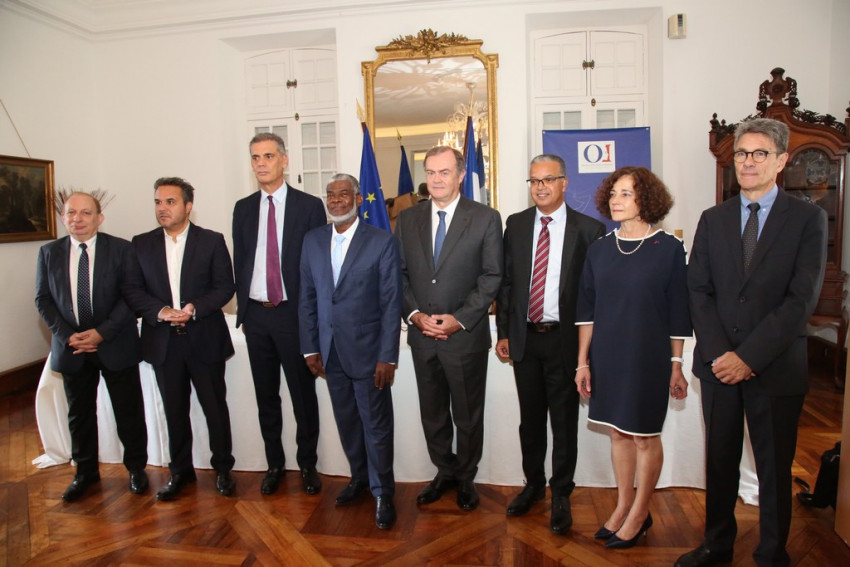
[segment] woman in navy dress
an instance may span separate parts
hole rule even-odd
[[[594,536],[599,539],[607,539],[606,548],[631,548],[653,523],[647,507],[664,463],[660,436],[667,410],[668,398],[684,399],[688,385],[682,371],[683,341],[692,334],[686,283],[686,254],[681,240],[653,226],[669,213],[673,200],[663,182],[647,169],[640,167],[622,167],[605,179],[596,194],[596,205],[602,215],[620,223],[620,227],[589,246],[580,286],[576,323],[579,327],[579,354],[575,380],[580,396],[590,399],[589,420],[610,427],[612,459],[618,491],[617,507]]]

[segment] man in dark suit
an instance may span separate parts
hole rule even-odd
[[[579,396],[573,385],[574,369],[577,364],[577,328],[574,324],[578,287],[587,248],[596,239],[604,235],[604,225],[598,221],[575,211],[563,202],[568,182],[563,161],[559,156],[544,154],[531,160],[528,184],[534,206],[507,219],[504,237],[505,274],[499,296],[497,315],[498,342],[495,350],[502,359],[512,359],[520,407],[521,422],[519,430],[526,486],[507,508],[508,516],[526,515],[534,503],[545,497],[546,481],[544,463],[547,450],[547,412],[551,423],[553,440],[551,489],[552,499],[550,525],[553,533],[562,534],[572,525],[569,497],[574,487],[573,476],[576,468]]]
[[[438,470],[436,477],[422,490],[417,499],[421,505],[437,501],[449,487],[458,485],[457,502],[461,509],[474,510],[480,501],[473,482],[483,450],[483,417],[488,356],[491,340],[488,310],[500,288],[503,269],[502,227],[499,212],[461,196],[460,189],[464,173],[464,159],[460,152],[445,146],[436,146],[426,153],[424,165],[431,200],[422,202],[400,213],[396,231],[401,248],[404,295],[403,313],[409,325],[408,340],[412,353],[418,388],[422,422],[430,458]],[[453,427],[457,429],[457,452],[453,450]]]
[[[326,188],[327,207],[332,224],[312,230],[305,236],[301,259],[301,291],[299,307],[301,349],[313,375],[325,375],[342,444],[351,468],[351,481],[335,500],[337,505],[349,504],[369,488],[376,499],[376,526],[386,530],[395,523],[393,458],[394,426],[391,388],[398,359],[401,318],[401,267],[397,241],[391,233],[360,222],[356,213],[362,201],[358,180],[348,174],[336,174]]]
[[[691,312],[696,338],[693,371],[702,383],[702,402],[706,433],[706,524],[704,541],[698,548],[680,557],[675,565],[690,567],[731,561],[737,529],[734,513],[737,496],[745,417],[754,453],[759,481],[760,542],[753,556],[758,565],[789,565],[786,548],[791,516],[791,468],[795,452],[798,422],[807,388],[807,361],[806,324],[816,305],[824,273],[827,237],[827,219],[824,209],[786,195],[776,184],[776,178],[787,162],[788,126],[772,119],[752,119],[736,126],[733,157],[741,194],[703,212],[696,232],[688,270]]]
[[[194,389],[206,417],[212,454],[210,463],[217,473],[216,488],[221,495],[229,496],[236,486],[231,471],[234,464],[229,413],[226,400],[225,362],[234,352],[222,308],[233,297],[234,289],[232,266],[223,236],[219,233],[199,227],[189,221],[194,199],[194,188],[182,178],[159,178],[154,184],[155,213],[161,228],[133,237],[135,258],[125,278],[123,289],[128,305],[143,318],[141,341],[143,358],[154,368],[165,411],[169,440],[171,479],[155,496],[162,501],[174,500],[184,486],[196,480],[192,457],[192,430],[190,418],[190,393]]]
[[[74,192],[64,201],[62,219],[70,235],[41,247],[38,258],[35,302],[39,312],[52,334],[50,363],[52,370],[62,373],[69,408],[68,415],[72,444],[72,458],[77,464],[77,474],[63,495],[63,500],[70,502],[81,498],[89,487],[100,480],[98,469],[97,388],[102,374],[108,388],[116,419],[118,434],[124,448],[123,461],[130,473],[130,491],[139,495],[148,488],[148,479],[144,470],[147,462],[147,434],[138,365],[141,358],[136,320],[120,293],[122,274],[133,253],[129,242],[97,231],[104,219],[99,201],[88,193]]]
[[[285,459],[281,437],[283,424],[280,391],[280,368],[284,371],[296,421],[297,462],[301,473],[303,489],[309,494],[318,494],[321,489],[321,480],[316,469],[319,420],[315,381],[301,354],[298,335],[298,301],[300,286],[300,263],[303,237],[309,230],[327,224],[322,200],[285,184],[284,172],[288,162],[283,140],[275,134],[261,132],[250,141],[251,162],[260,190],[236,203],[233,214],[233,241],[238,310],[236,326],[244,326],[268,468],[261,486],[263,495],[276,492],[284,471]]]

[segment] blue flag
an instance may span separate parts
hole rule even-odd
[[[407,193],[412,193],[414,189],[412,177],[409,166],[404,146],[401,144],[401,158],[398,183],[398,190],[397,195],[400,196]]]
[[[478,178],[476,148],[473,124],[471,116],[467,116],[467,120],[466,137],[464,145],[464,156],[466,164],[465,169],[465,174],[462,185],[462,193],[464,197],[480,202],[480,184]]]
[[[364,123],[363,128],[364,134],[361,160],[360,177],[361,192],[363,199],[360,209],[360,219],[367,224],[390,231],[391,229],[380,180],[375,157],[368,128]]]

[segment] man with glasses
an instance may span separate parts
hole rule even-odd
[[[491,339],[488,311],[500,287],[503,272],[502,227],[498,211],[460,196],[460,189],[465,170],[463,154],[451,147],[437,146],[426,152],[424,165],[430,198],[400,213],[396,231],[401,246],[402,278],[404,289],[403,315],[408,323],[408,342],[411,348],[419,395],[421,417],[430,458],[438,470],[436,477],[418,494],[418,504],[434,503],[451,487],[457,486],[457,505],[464,510],[473,510],[480,504],[474,481],[483,448],[483,418],[488,355]],[[456,452],[452,447],[455,426],[457,430]]]
[[[688,270],[691,312],[697,342],[694,354],[693,372],[700,380],[706,436],[706,523],[703,544],[676,560],[677,567],[696,567],[732,561],[737,528],[734,512],[737,496],[745,419],[753,446],[759,483],[759,521],[761,538],[753,556],[758,565],[786,566],[790,561],[786,546],[791,520],[791,468],[795,453],[798,422],[807,388],[807,357],[806,324],[817,303],[824,273],[827,238],[827,215],[822,208],[788,196],[775,182],[787,161],[788,128],[784,123],[769,119],[755,119],[739,123],[735,132],[733,157],[741,194],[703,212],[696,232]]]
[[[531,161],[528,185],[534,206],[508,217],[504,237],[505,273],[498,301],[497,321],[498,337],[496,352],[503,359],[512,359],[520,407],[520,439],[526,486],[507,508],[508,516],[523,516],[538,501],[545,497],[546,483],[544,464],[547,448],[547,415],[551,423],[553,440],[552,459],[552,477],[549,482],[552,492],[550,527],[555,534],[564,534],[572,524],[569,497],[575,485],[573,481],[577,456],[577,431],[579,396],[573,384],[574,369],[577,364],[577,328],[574,324],[578,285],[588,245],[605,234],[603,224],[566,206],[564,196],[568,183],[562,157],[544,153]]]

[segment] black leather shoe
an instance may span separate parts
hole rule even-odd
[[[196,475],[194,471],[189,472],[173,474],[167,484],[157,492],[156,497],[157,501],[170,501],[175,500],[183,488],[183,487],[196,481]]]
[[[605,547],[609,549],[627,549],[633,547],[641,537],[646,535],[646,533],[653,524],[653,520],[650,513],[648,514],[637,533],[631,539],[625,540],[621,539],[615,532],[606,543]]]
[[[435,502],[440,499],[445,492],[451,488],[457,485],[457,483],[454,479],[441,477],[437,476],[429,484],[424,487],[417,497],[417,503],[422,504],[429,504]]]
[[[261,485],[261,494],[268,495],[275,493],[279,486],[280,481],[284,474],[284,470],[281,468],[271,468],[266,473]]]
[[[80,499],[91,485],[100,481],[99,473],[96,473],[89,474],[76,474],[74,478],[65,491],[62,496],[63,501],[68,502],[73,502]]]
[[[377,528],[385,530],[391,528],[394,524],[396,520],[396,511],[394,507],[392,496],[376,496],[376,512],[375,519]]]
[[[552,500],[551,508],[550,527],[552,532],[559,535],[565,534],[573,524],[573,519],[571,513],[571,505],[568,496],[557,496],[553,495]]]
[[[129,489],[132,494],[142,494],[147,491],[149,484],[149,479],[144,469],[129,472]]]
[[[679,557],[675,563],[675,567],[704,567],[716,564],[732,562],[733,556],[733,550],[709,550],[704,545],[700,545],[699,547]]]
[[[301,470],[302,482],[305,492],[310,495],[315,495],[320,493],[322,486],[321,479],[315,467],[309,467]]]
[[[222,496],[231,496],[236,486],[236,482],[232,475],[231,471],[221,471],[217,473],[216,482],[216,489]]]
[[[364,494],[369,487],[368,481],[352,480],[337,496],[335,501],[336,505],[343,505],[351,503],[363,494]]]
[[[479,504],[479,497],[473,481],[461,481],[458,486],[457,503],[460,508],[467,511],[474,510]]]
[[[507,508],[507,516],[521,516],[526,514],[536,502],[544,498],[546,493],[545,486],[539,487],[529,484],[527,484],[524,488],[511,502]]]

